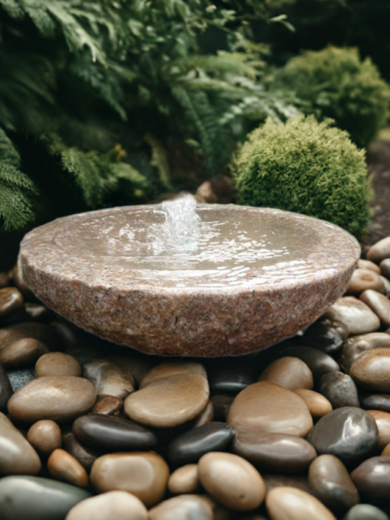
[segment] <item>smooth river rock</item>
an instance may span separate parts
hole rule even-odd
[[[360,407],[359,403],[357,387],[352,378],[349,375],[338,371],[323,375],[319,382],[318,390],[322,395],[328,399],[334,409],[347,406]]]
[[[48,457],[53,451],[62,447],[62,433],[60,427],[53,420],[40,420],[33,424],[28,431],[27,436],[28,442],[36,449],[38,453],[46,457]]]
[[[233,451],[250,462],[261,470],[285,473],[299,473],[305,471],[318,454],[310,443],[300,437],[284,434],[273,433],[269,434],[255,433],[251,432],[250,434],[241,433],[240,437],[233,442]]]
[[[234,396],[225,394],[217,394],[211,396],[210,399],[213,405],[214,415],[214,420],[221,421],[225,422],[228,416],[229,411],[232,403],[234,399]]]
[[[377,445],[380,450],[384,449],[386,445],[390,444],[390,413],[377,410],[366,410],[374,419],[377,425],[378,429],[378,440]]]
[[[158,440],[155,434],[142,426],[123,418],[94,414],[89,414],[77,418],[73,424],[72,431],[80,441],[89,446],[106,452],[117,451],[145,451],[154,448],[157,444]]]
[[[365,269],[356,269],[353,273],[351,278],[350,283],[347,289],[346,294],[358,296],[365,290],[372,290],[377,291],[381,293],[385,293],[385,287],[380,275],[376,273],[371,270]]]
[[[389,279],[390,277],[390,258],[386,258],[380,262],[380,268],[379,266],[380,272],[380,274],[387,279]]]
[[[88,492],[79,488],[66,483],[39,477],[19,476],[10,476],[0,480],[0,508],[2,520],[63,520],[72,507],[91,496]]]
[[[144,388],[154,381],[175,375],[181,374],[192,373],[197,373],[207,378],[206,370],[202,364],[194,362],[180,361],[174,361],[170,362],[162,363],[152,368],[146,373],[139,386],[140,389]]]
[[[390,334],[379,332],[355,336],[347,340],[344,344],[342,348],[339,360],[340,365],[345,372],[349,373],[353,363],[362,353],[379,348],[390,348]]]
[[[303,437],[310,431],[313,425],[313,421],[308,408],[303,400],[293,392],[276,384],[267,382],[257,382],[243,390],[234,400],[229,412],[228,423],[236,431],[236,439],[240,440],[241,434],[255,433],[283,433]]]
[[[339,458],[347,467],[355,465],[372,453],[376,446],[378,438],[378,430],[374,419],[365,411],[359,408],[353,407],[343,407],[331,412],[319,420],[307,437],[307,441],[313,445],[319,455],[324,454],[330,454]]]
[[[0,320],[8,316],[14,312],[22,308],[24,303],[24,300],[22,295],[18,289],[13,287],[7,287],[3,288],[0,288]]]
[[[317,420],[328,413],[332,411],[332,406],[328,399],[319,393],[311,390],[303,389],[297,389],[293,391],[303,399],[307,406],[314,420]]]
[[[381,274],[381,270],[379,266],[371,261],[369,260],[359,259],[357,264],[357,268],[360,269],[367,269],[372,271],[379,275]]]
[[[53,478],[64,481],[79,487],[86,487],[89,481],[88,476],[84,468],[73,456],[63,449],[55,449],[47,461],[47,467],[50,474]]]
[[[390,257],[390,237],[385,237],[387,238],[382,239],[376,243],[372,246],[370,248],[367,253],[367,259],[377,264],[378,264],[383,260]]]
[[[338,363],[329,355],[315,348],[300,346],[290,347],[278,353],[278,357],[290,356],[298,358],[305,362],[311,371],[315,380],[318,380],[323,374],[338,370],[340,370]]]
[[[390,394],[385,394],[373,393],[368,391],[360,390],[359,393],[359,397],[361,408],[368,410],[375,410],[382,411],[390,413]]]
[[[194,493],[198,491],[200,486],[198,475],[198,469],[197,464],[187,464],[175,470],[170,476],[168,482],[168,488],[171,493],[175,495],[178,494],[183,494]]]
[[[377,315],[362,301],[352,296],[340,297],[325,313],[324,316],[341,322],[347,327],[350,335],[355,335],[373,332],[379,329],[380,325],[380,321]]]
[[[350,370],[350,374],[354,381],[364,388],[380,392],[390,392],[390,380],[389,376],[390,368],[390,349],[379,349],[379,348],[364,353],[357,358],[352,365]]]
[[[171,498],[162,502],[150,510],[148,518],[150,520],[213,520],[214,518],[213,511],[209,503],[201,497],[194,495],[187,494]]]
[[[70,510],[65,520],[148,520],[148,514],[147,510],[141,501],[135,496],[123,491],[112,491],[92,497],[86,499],[79,503]]]
[[[41,462],[38,455],[31,445],[15,427],[3,413],[0,413],[0,475],[9,475],[16,474],[35,475],[41,470]]]
[[[123,408],[123,400],[117,398],[112,396],[104,396],[98,400],[92,410],[92,413],[103,415],[117,415],[117,412]]]
[[[157,379],[142,389],[131,394],[126,399],[124,405],[125,414],[131,419],[144,425],[160,428],[167,428],[180,425],[196,417],[206,407],[209,397],[209,389],[207,379],[201,374],[194,372],[188,372],[170,376],[165,378]]]
[[[335,516],[317,499],[304,491],[290,487],[278,487],[268,493],[266,499],[266,505],[268,513],[272,520],[336,520]]]
[[[133,494],[137,497],[144,503],[146,507],[150,507],[161,501],[165,494],[169,475],[169,469],[163,458],[153,452],[133,452],[131,453],[119,453],[104,455],[98,458],[93,464],[90,477],[92,483],[99,492],[118,490],[126,491]]]
[[[180,435],[169,444],[168,449],[168,460],[175,466],[180,466],[191,463],[196,463],[205,454],[211,451],[224,451],[231,443],[235,434],[233,429],[225,423],[219,422],[211,422],[202,426],[190,430]]]
[[[84,468],[89,473],[94,462],[98,458],[99,454],[94,451],[90,448],[80,443],[73,433],[70,431],[68,431],[62,435],[62,441],[64,449],[72,455]]]
[[[348,336],[348,329],[344,324],[336,320],[332,320],[328,318],[322,318],[309,327],[304,334],[303,340],[306,346],[307,345],[320,350],[328,354],[333,355],[337,353]]]
[[[120,365],[109,359],[98,358],[90,360],[83,365],[83,376],[92,382],[96,390],[97,396],[109,396],[116,397],[120,399],[124,399],[134,391],[134,379],[131,373],[122,368]]]
[[[0,362],[6,369],[16,369],[30,366],[41,356],[49,351],[48,347],[42,342],[33,338],[21,338],[4,347],[0,351]]]
[[[50,352],[42,355],[38,360],[35,366],[35,376],[38,378],[44,376],[81,376],[82,372],[81,366],[75,358],[67,354],[60,352]]]
[[[209,378],[210,392],[213,394],[225,394],[236,395],[246,387],[256,382],[256,376],[254,370],[246,365],[235,364],[219,367],[215,367],[209,371]]]
[[[301,388],[312,390],[314,383],[313,376],[307,364],[297,357],[292,357],[286,356],[273,361],[259,376],[258,381],[266,381],[277,384],[291,390]]]
[[[71,376],[52,376],[50,377],[41,377],[28,383],[14,394],[10,399],[8,403],[8,410],[11,416],[21,421],[32,423],[44,419],[49,419],[59,422],[70,421],[88,412],[94,405],[96,398],[96,392],[91,382],[84,378]]]
[[[4,368],[0,363],[0,412],[6,412],[8,400],[9,400],[13,393],[13,390],[10,381],[6,372]]]
[[[362,500],[377,505],[388,505],[390,490],[390,456],[380,456],[376,457],[370,458],[361,463],[351,474],[351,478],[358,489],[362,497]]]
[[[366,290],[359,296],[360,300],[370,307],[374,313],[378,316],[382,324],[386,326],[390,326],[390,301],[385,295],[381,294],[376,291],[372,290]]]
[[[37,340],[45,345],[51,350],[59,349],[59,342],[54,330],[52,327],[38,322],[24,322],[5,327],[0,330],[0,348],[3,349],[10,346],[16,341],[29,338]]]
[[[385,513],[377,507],[370,504],[360,504],[353,506],[343,518],[343,520],[389,520],[389,518],[386,513]]]
[[[232,509],[243,511],[257,508],[263,502],[265,495],[265,487],[264,482],[257,470],[246,460],[234,454],[217,452],[209,452],[200,459],[198,465],[198,474],[200,483],[208,493],[220,503]]]
[[[309,483],[316,497],[333,512],[341,513],[345,512],[360,501],[359,493],[356,487],[353,483],[345,466],[338,458],[332,455],[321,455],[312,462],[309,469]]]

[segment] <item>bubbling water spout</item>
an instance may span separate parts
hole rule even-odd
[[[200,218],[196,211],[197,202],[192,195],[186,195],[171,201],[165,201],[160,205],[165,216],[165,220],[162,226],[162,236],[166,249],[172,251],[193,250],[197,249],[200,229]]]

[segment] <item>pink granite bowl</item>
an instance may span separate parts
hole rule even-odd
[[[46,305],[84,329],[119,344],[127,345],[148,353],[164,355],[207,356],[240,355],[265,348],[295,334],[299,330],[319,317],[345,290],[360,253],[359,243],[344,230],[327,222],[305,216],[273,209],[226,205],[198,205],[197,210],[202,222],[200,244],[196,251],[170,254],[161,249],[160,227],[163,217],[157,206],[121,207],[65,217],[38,228],[27,234],[22,242],[19,262],[25,282]]]

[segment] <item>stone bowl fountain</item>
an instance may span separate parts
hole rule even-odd
[[[198,356],[240,355],[259,350],[292,336],[319,317],[345,290],[360,254],[359,243],[344,230],[327,222],[301,215],[273,209],[226,205],[196,205],[193,198],[184,197],[176,202],[101,210],[58,219],[27,234],[22,242],[19,263],[24,281],[45,304],[80,327],[116,343],[127,345],[152,354]]]

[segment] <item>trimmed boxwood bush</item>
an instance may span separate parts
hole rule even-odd
[[[342,227],[357,237],[361,236],[368,224],[370,215],[369,202],[372,192],[368,178],[363,149],[359,151],[346,132],[331,126],[331,121],[317,122],[314,116],[300,117],[278,125],[270,119],[262,126],[253,131],[239,151],[232,164],[232,171],[236,179],[238,198],[240,204],[254,206],[273,207],[308,215],[329,221]]]

